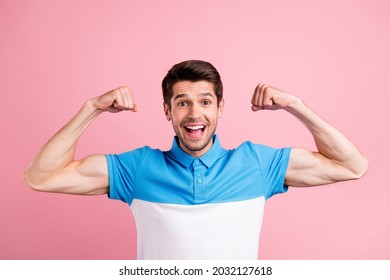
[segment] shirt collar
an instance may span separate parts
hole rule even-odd
[[[213,144],[209,151],[203,155],[199,158],[208,168],[212,165],[213,165],[215,161],[227,152],[221,145],[220,143],[217,135],[213,135]],[[173,140],[172,149],[171,147],[171,152],[176,159],[178,161],[185,166],[188,167],[191,165],[195,158],[187,153],[181,149],[179,144],[179,140],[177,136],[175,136]]]

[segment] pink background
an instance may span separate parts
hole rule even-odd
[[[68,1],[9,1],[1,0],[0,5],[0,66],[1,132],[0,259],[131,259],[136,257],[135,230],[133,220],[126,204],[109,200],[105,196],[95,197],[71,196],[32,192],[21,180],[22,172],[35,153],[51,135],[67,122],[86,100],[120,85],[128,85],[133,89],[139,113],[103,114],[82,136],[77,151],[77,158],[93,153],[117,153],[145,145],[169,150],[173,134],[172,126],[164,119],[160,83],[167,70],[175,63],[187,59],[210,60],[219,70],[224,80],[226,108],[218,130],[222,145],[231,149],[246,139],[278,147],[287,146],[314,147],[311,136],[297,120],[285,112],[251,112],[250,107],[251,94],[258,82],[266,82],[299,96],[312,108],[350,137],[371,161],[369,173],[362,180],[309,189],[290,189],[288,194],[274,197],[267,203],[261,239],[260,259],[390,259],[390,189],[387,179],[389,151],[389,111],[390,31],[389,2],[376,0],[359,1],[211,1],[117,1]]]

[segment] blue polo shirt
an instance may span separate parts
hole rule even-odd
[[[259,238],[265,201],[273,195],[287,191],[284,181],[290,154],[290,148],[277,149],[262,145],[245,142],[235,149],[228,150],[221,147],[218,137],[215,134],[212,148],[200,158],[194,158],[180,148],[177,137],[174,138],[171,150],[165,151],[145,147],[117,155],[106,155],[109,175],[109,198],[121,200],[129,205],[135,220],[137,231],[137,251],[139,259],[257,259]]]

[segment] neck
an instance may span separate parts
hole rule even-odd
[[[212,148],[213,144],[213,137],[207,144],[207,145],[202,148],[198,150],[195,150],[188,148],[179,141],[179,145],[182,150],[188,154],[195,158],[198,158],[204,155],[205,154]]]

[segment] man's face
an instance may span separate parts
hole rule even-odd
[[[173,86],[173,95],[170,102],[171,110],[164,102],[164,110],[168,121],[172,121],[173,128],[179,139],[180,147],[186,152],[194,157],[199,157],[206,153],[212,146],[212,137],[216,130],[218,119],[222,116],[224,100],[221,100],[219,106],[217,103],[217,97],[214,91],[213,84],[207,81],[202,81],[197,82],[185,81],[176,82]]]

